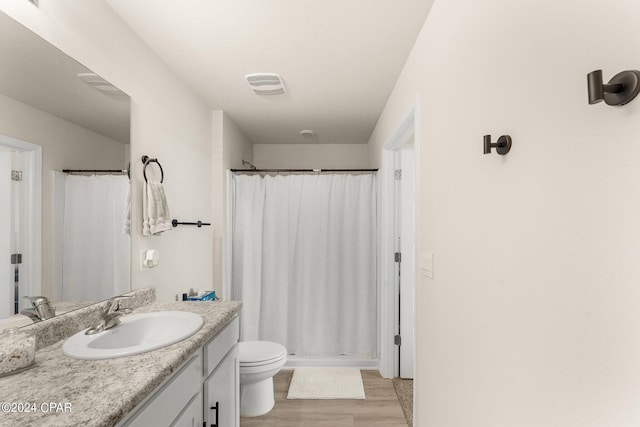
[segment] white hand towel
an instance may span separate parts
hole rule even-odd
[[[143,187],[143,235],[154,235],[172,229],[172,227],[169,210],[162,183],[149,181]]]
[[[122,232],[125,234],[131,234],[131,183],[129,183],[127,187],[127,193],[125,202],[124,217]]]

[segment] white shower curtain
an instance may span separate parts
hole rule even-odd
[[[90,176],[68,175],[65,184],[63,278],[62,298],[66,300],[79,301],[88,301],[101,300],[130,291],[130,236],[122,232],[125,218],[125,204],[129,181],[126,176]]]
[[[283,344],[291,354],[309,357],[328,357],[344,355],[372,358],[376,355],[377,340],[376,291],[376,186],[374,174],[348,175],[315,174],[279,176],[235,175],[233,179],[232,284],[234,299],[243,300],[241,336],[243,340],[268,340]]]

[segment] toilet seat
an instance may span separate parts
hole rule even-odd
[[[265,341],[246,341],[239,343],[239,363],[240,367],[255,367],[273,364],[278,362],[286,357],[287,352],[285,347],[277,343]]]

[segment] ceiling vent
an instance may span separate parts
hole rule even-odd
[[[93,88],[102,92],[115,95],[126,95],[126,94],[106,80],[100,76],[94,73],[80,73],[76,75],[86,83]]]
[[[274,95],[283,94],[285,91],[284,83],[278,74],[270,73],[256,73],[247,75],[245,77],[249,85],[254,92],[259,95]]]

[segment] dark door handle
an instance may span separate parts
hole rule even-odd
[[[217,402],[214,404],[216,405],[211,407],[211,410],[215,410],[215,423],[210,426],[211,427],[218,427],[219,413],[219,402]]]

